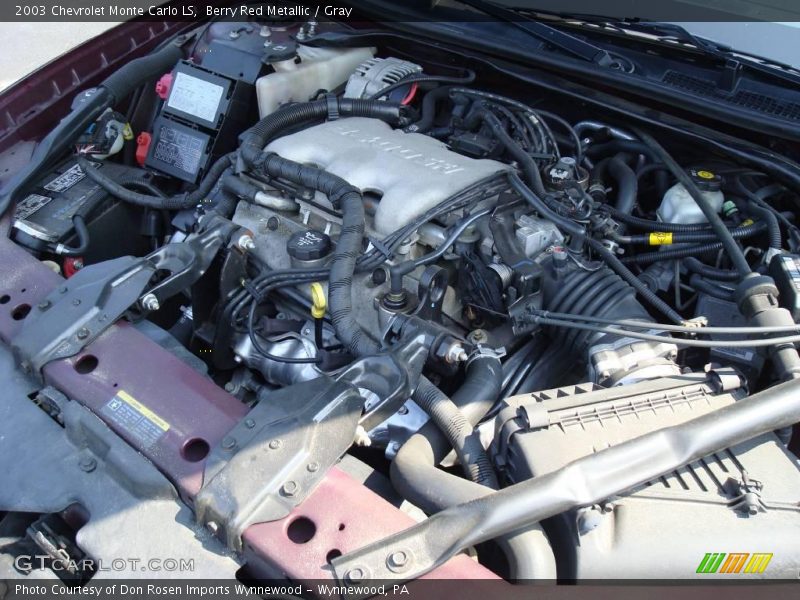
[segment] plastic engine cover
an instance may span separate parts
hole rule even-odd
[[[294,161],[322,168],[344,179],[364,192],[376,193],[381,196],[374,218],[374,229],[378,234],[387,235],[395,231],[436,205],[473,184],[510,167],[492,160],[476,160],[452,152],[442,142],[424,135],[397,130],[377,119],[354,117],[324,123],[275,140],[266,149]]]
[[[785,578],[796,579],[800,565],[800,472],[796,460],[773,433],[722,451],[666,475],[603,505],[570,511],[543,523],[559,562],[559,576],[567,579],[646,578]],[[620,387],[602,388],[586,384],[508,398],[509,407],[500,413],[497,421],[498,433],[497,462],[509,480],[518,481],[552,472],[578,458],[662,428],[682,423],[737,401],[739,391],[716,394],[702,375],[665,378]],[[751,560],[760,562],[764,571],[747,572]]]

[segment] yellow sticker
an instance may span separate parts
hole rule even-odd
[[[150,409],[138,401],[125,391],[119,390],[101,409],[101,413],[111,425],[120,429],[144,447],[148,448],[154,445],[170,428],[170,424]]]
[[[126,123],[123,128],[123,138],[128,141],[132,140],[134,136],[133,131],[130,124]]]
[[[669,245],[673,243],[673,232],[652,232],[649,236],[649,245]]]
[[[131,395],[124,391],[120,390],[116,395],[119,397],[130,405],[164,431],[168,431],[170,427],[169,423],[164,420],[148,408],[133,398]]]
[[[748,226],[753,224],[755,222],[751,219],[746,219],[740,224],[743,226]]]
[[[704,179],[712,179],[716,176],[711,172],[706,170],[699,170],[701,171],[697,171],[697,176]]]

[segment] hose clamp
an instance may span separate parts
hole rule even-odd
[[[327,107],[328,116],[327,117],[328,121],[334,121],[340,119],[339,107],[339,103],[338,98],[333,94],[329,93],[325,95]]]

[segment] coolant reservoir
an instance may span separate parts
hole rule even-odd
[[[256,88],[260,115],[262,118],[288,102],[308,101],[319,89],[332,90],[346,82],[348,78],[362,62],[373,57],[375,48],[350,48],[340,49],[320,48],[298,45],[297,50],[298,63],[295,58],[273,63],[274,72],[259,78],[256,82]]]
[[[678,183],[667,190],[657,211],[658,219],[664,222],[680,224],[691,224],[708,222],[704,214],[683,184]],[[724,203],[724,196],[721,190],[722,182],[721,177],[712,171],[703,169],[690,169],[688,173],[703,195],[718,214]]]

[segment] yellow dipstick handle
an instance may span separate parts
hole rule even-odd
[[[312,303],[311,314],[313,318],[320,319],[324,317],[327,307],[327,298],[322,284],[315,282],[310,285]]]

